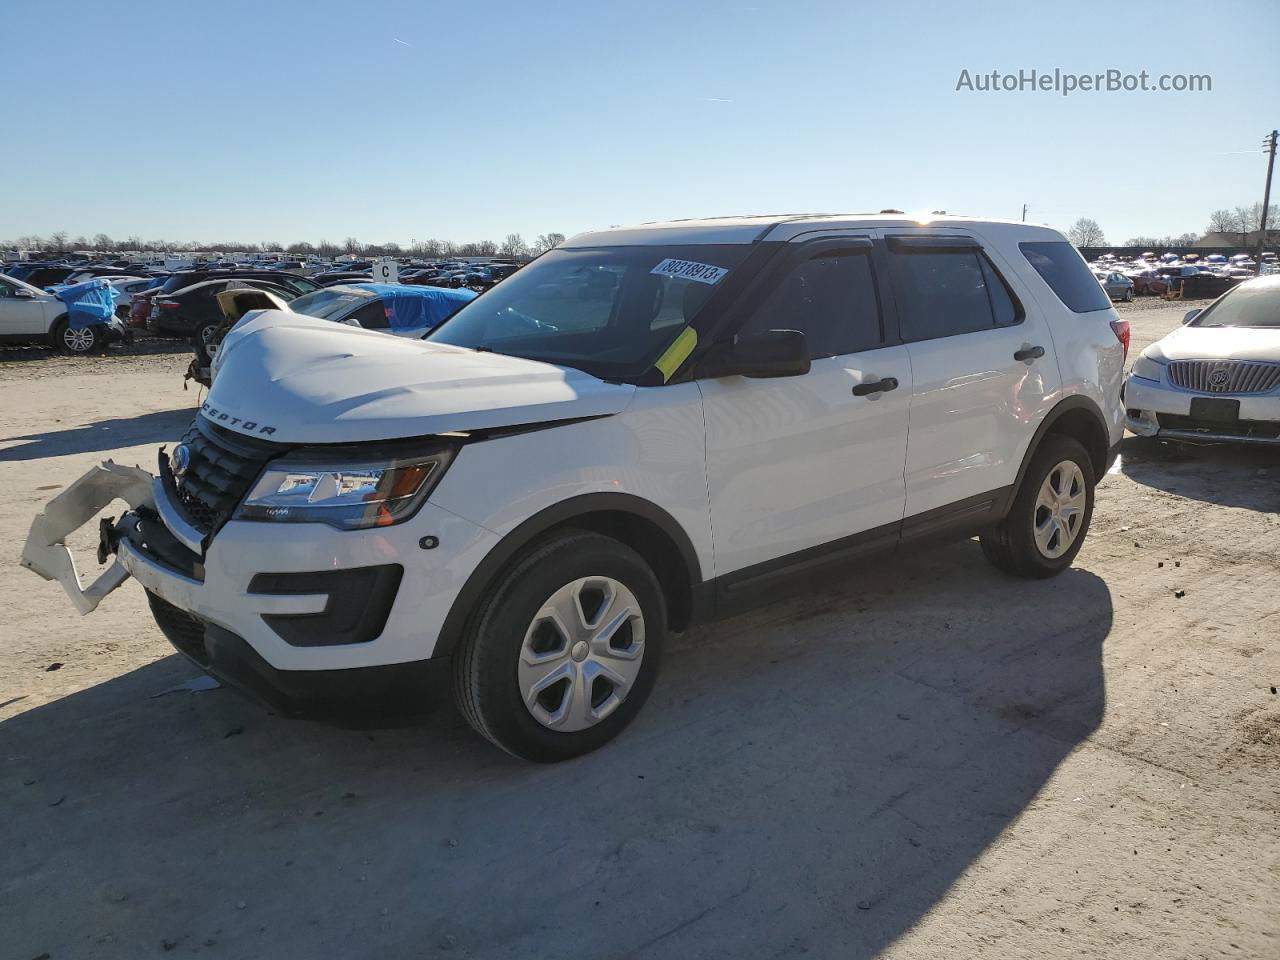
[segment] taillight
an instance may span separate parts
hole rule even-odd
[[[180,305],[177,301],[169,300],[160,300],[156,302],[160,309],[167,310],[177,309]],[[1127,345],[1127,323],[1125,324],[1126,330],[1126,347]]]
[[[1129,350],[1131,337],[1130,324],[1127,320],[1112,320],[1110,325],[1117,338],[1123,346],[1123,356],[1126,361]]]

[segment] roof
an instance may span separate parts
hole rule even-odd
[[[788,240],[805,233],[843,228],[874,229],[890,227],[915,228],[928,225],[943,228],[959,228],[997,225],[1011,227],[1027,234],[1041,234],[1060,240],[1060,234],[1051,228],[1016,221],[945,215],[892,213],[888,214],[849,213],[845,214],[789,214],[724,217],[656,222],[584,233],[570,238],[562,246],[568,248],[604,245],[690,244],[751,243],[763,239]]]

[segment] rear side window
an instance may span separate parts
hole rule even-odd
[[[1110,309],[1110,299],[1075,248],[1065,241],[1020,242],[1019,248],[1026,259],[1066,307],[1077,314]]]
[[[774,329],[795,329],[805,334],[812,359],[844,355],[880,347],[882,339],[879,305],[870,256],[863,249],[835,251],[798,262],[790,268],[743,327],[739,334],[752,334]]]
[[[899,298],[902,336],[905,341],[920,341],[978,332],[1018,323],[1022,318],[1021,311],[1002,279],[983,255],[977,250],[932,251],[922,250],[918,252],[897,252],[889,254]]]

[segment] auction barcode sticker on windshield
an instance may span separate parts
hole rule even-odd
[[[650,272],[655,275],[667,276],[678,279],[684,279],[707,284],[715,284],[728,272],[727,268],[718,267],[714,265],[671,258],[667,258],[656,265]]]

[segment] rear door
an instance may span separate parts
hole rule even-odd
[[[708,477],[717,577],[735,573],[738,585],[806,560],[803,550],[817,553],[895,539],[904,504],[903,474],[912,377],[907,351],[886,319],[884,280],[870,236],[842,236],[798,244],[771,274],[738,335],[781,329],[801,330],[808,340],[813,365],[807,375],[772,379],[750,379],[738,376],[698,380],[704,402]]]
[[[1060,387],[1060,378],[1049,329],[1033,302],[995,252],[985,250],[975,237],[955,234],[940,235],[904,230],[887,235],[887,253],[900,322],[914,377],[905,475],[906,493],[904,536],[910,532],[912,518],[933,511],[978,509],[1014,483],[1022,454]]]

